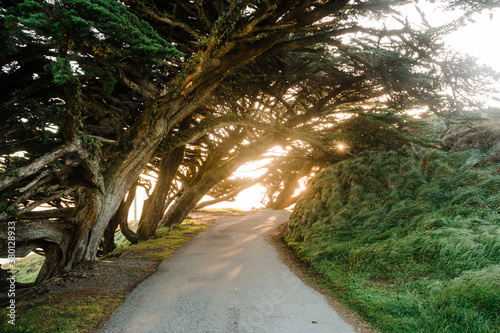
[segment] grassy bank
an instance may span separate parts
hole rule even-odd
[[[451,153],[436,150],[425,149],[403,156],[393,151],[370,157],[364,157],[331,166],[315,178],[304,199],[298,203],[289,223],[287,241],[304,258],[325,276],[325,285],[333,293],[358,312],[382,332],[500,332],[500,163],[489,163],[487,151],[469,150]]]
[[[134,286],[152,273],[160,262],[171,254],[192,236],[207,226],[193,223],[184,223],[171,229],[160,229],[154,238],[136,245],[125,246],[121,240],[120,246],[110,255],[97,261],[92,269],[83,269],[57,281],[45,287],[39,292],[43,296],[27,301],[17,301],[16,306],[16,327],[7,324],[5,310],[1,310],[2,320],[0,327],[0,332],[34,332],[38,333],[51,332],[88,332],[104,318],[108,316],[121,302],[123,298]],[[28,278],[33,277],[33,267],[25,263],[22,268],[21,276]],[[35,259],[34,264],[39,265]]]

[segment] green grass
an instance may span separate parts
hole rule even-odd
[[[42,266],[44,261],[44,257],[40,255],[33,253],[23,258],[17,259],[15,263],[16,279],[17,282],[26,283],[30,283],[35,281],[39,271]],[[9,263],[2,265],[2,269],[9,269]]]
[[[204,208],[197,210],[200,212],[218,213],[223,214],[227,214],[235,216],[240,216],[244,214],[245,212],[246,211],[234,208]]]
[[[303,200],[299,202],[290,220],[287,241],[304,258],[323,274],[325,286],[338,297],[361,314],[382,332],[500,332],[500,200],[500,163],[486,165],[487,153],[475,149],[451,154],[436,150],[424,149],[402,156],[395,152],[388,152],[340,163],[330,167],[315,179]]]
[[[154,260],[152,261],[162,260],[167,257],[181,246],[184,242],[188,240],[190,236],[193,232],[197,232],[206,228],[206,225],[196,224],[190,220],[186,220],[180,225],[175,225],[171,227],[164,227],[157,229],[155,237],[137,244],[118,248],[113,255],[119,254],[125,257],[130,257],[142,260]]]
[[[80,295],[65,294],[40,298],[41,299],[25,303],[21,303],[16,309],[16,313],[20,317],[16,319],[16,327],[5,323],[0,328],[4,332],[10,332],[14,333],[23,332],[43,333],[62,332],[86,332],[91,328],[98,324],[101,319],[112,312],[120,303],[124,295],[120,294],[111,294],[94,296],[86,295],[87,296]]]
[[[88,332],[119,305],[126,293],[115,293],[111,294],[97,290],[94,294],[73,293],[60,295],[44,296],[36,300],[28,302],[18,301],[16,305],[16,326],[14,327],[8,324],[5,309],[0,312],[2,319],[0,323],[0,332],[10,332],[14,333],[25,332],[43,333],[62,332],[73,333]],[[160,262],[176,250],[194,234],[206,228],[206,226],[189,221],[172,228],[163,228],[158,230],[154,238],[135,245],[127,246],[127,242],[119,240],[120,245],[110,256],[115,257],[130,258],[156,262]],[[29,276],[40,264],[38,259],[29,259],[16,267],[26,272],[25,276]]]

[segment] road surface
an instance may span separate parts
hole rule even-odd
[[[197,235],[161,264],[153,275],[135,288],[102,327],[100,332],[177,333],[215,332],[220,333],[243,332],[303,333],[307,332],[336,333],[354,332],[354,328],[342,320],[319,293],[307,286],[290,271],[288,267],[279,260],[274,248],[264,238],[289,218],[289,213],[285,211],[259,211],[252,214],[243,216],[227,216],[217,219],[216,225]]]

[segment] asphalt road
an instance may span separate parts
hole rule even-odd
[[[135,288],[104,325],[100,332],[135,332],[153,333],[157,332],[182,333],[211,332],[302,333],[306,332],[337,333],[354,332],[354,328],[342,320],[321,295],[306,285],[290,271],[288,267],[280,261],[273,247],[264,238],[279,225],[288,219],[289,213],[284,211],[259,211],[253,214],[242,216],[228,216],[218,219],[216,225],[197,235],[161,264],[153,275]]]

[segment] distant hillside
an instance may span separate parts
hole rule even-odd
[[[451,150],[447,152],[433,149],[408,150],[406,155],[392,151],[335,164],[316,176],[304,197],[297,205],[289,223],[286,237],[289,244],[327,278],[327,283],[332,291],[371,322],[383,332],[500,332],[500,146],[498,142],[498,132],[485,133],[479,130],[464,130],[459,136],[449,132],[444,138]],[[480,149],[469,149],[472,145]]]

